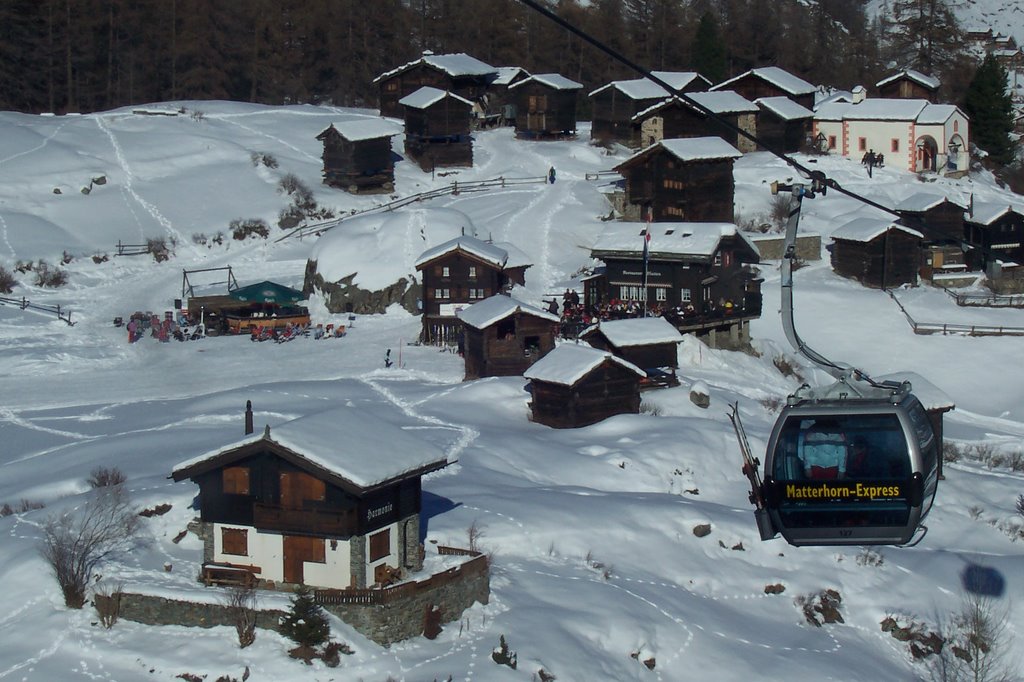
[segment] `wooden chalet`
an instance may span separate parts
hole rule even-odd
[[[247,412],[245,438],[177,465],[171,475],[176,482],[189,479],[199,486],[198,504],[204,539],[203,577],[214,582],[235,570],[244,583],[255,577],[263,586],[299,585],[341,589],[379,585],[422,567],[419,541],[421,501],[421,476],[450,464],[444,452],[402,428],[400,414],[385,417],[358,407],[341,407],[292,420],[256,435],[251,433],[251,412]]]
[[[885,289],[916,282],[921,258],[923,235],[918,231],[889,220],[865,217],[855,219],[832,232],[833,243],[831,257],[833,270],[839,275],[855,279],[867,286]]]
[[[640,405],[640,381],[645,375],[643,370],[607,351],[602,351],[587,345],[561,344],[524,372],[529,384],[532,421],[556,428],[575,428],[590,425],[618,414],[638,413]]]
[[[964,214],[966,206],[941,195],[919,192],[897,203],[895,207],[901,224],[921,232],[924,236],[921,265],[919,273],[923,279],[933,281],[937,275],[952,275],[966,271],[973,267],[975,251],[964,246]]]
[[[778,67],[771,66],[752,69],[742,74],[711,87],[711,91],[724,90],[733,90],[749,100],[754,101],[760,98],[782,96],[787,97],[807,109],[813,110],[816,87],[804,80]]]
[[[746,137],[736,132],[736,127],[751,135],[756,134],[758,106],[732,91],[712,92],[696,92],[687,94],[692,100],[720,118],[715,118],[680,98],[672,97],[661,101],[635,115],[632,120],[634,126],[639,127],[639,136],[642,146],[647,147],[664,139],[718,136],[742,152],[755,151],[757,146]]]
[[[762,305],[760,279],[752,266],[759,262],[759,254],[754,243],[732,223],[663,223],[609,222],[591,250],[591,256],[605,263],[604,270],[584,281],[584,303],[587,311],[596,311],[599,317],[612,319],[641,315],[645,306],[650,316],[665,316],[679,331],[706,335],[714,346],[741,345],[749,339],[749,322],[759,317]],[[650,235],[646,272],[646,289],[643,250],[648,228]]]
[[[614,168],[625,178],[625,191],[624,212],[627,219],[650,219],[656,222],[671,221],[702,222],[732,222],[734,215],[733,199],[734,195],[733,167],[735,159],[743,156],[737,149],[717,136],[680,139],[664,139],[638,153]]]
[[[309,297],[301,291],[270,281],[265,281],[233,289],[227,295],[193,296],[187,299],[187,310],[189,319],[193,324],[202,321],[209,335],[249,333],[254,326],[261,326],[273,329],[280,329],[292,324],[305,325],[311,323],[308,309],[298,303]]]
[[[603,321],[582,332],[580,338],[595,348],[606,351],[643,369],[647,376],[641,379],[640,389],[676,386],[680,384],[676,374],[678,367],[678,344],[684,339],[678,329],[662,317],[644,317]]]
[[[921,99],[926,100],[934,104],[938,102],[938,94],[941,82],[936,78],[912,69],[905,69],[876,83],[876,87],[879,97],[895,99]]]
[[[988,270],[993,264],[998,262],[1024,264],[1024,204],[984,202],[973,202],[965,216],[965,239],[978,249],[980,261],[977,265]]]
[[[323,143],[323,180],[325,184],[353,193],[394,192],[394,169],[395,157],[391,145],[391,138],[403,132],[399,126],[383,119],[360,119],[332,124],[315,138]]]
[[[639,130],[633,125],[633,117],[638,113],[669,97],[671,93],[648,79],[633,79],[612,82],[590,92],[588,96],[591,100],[592,114],[591,139],[601,143],[617,142],[630,147],[640,147],[641,143]],[[678,90],[688,93],[707,90],[711,83],[706,78],[694,72],[651,72]]]
[[[405,152],[416,161],[425,172],[441,167],[471,167],[473,163],[472,137],[470,133],[472,109],[472,102],[451,92],[426,86],[399,100],[405,109]]]
[[[517,120],[517,107],[514,94],[510,88],[530,76],[529,72],[518,66],[497,67],[498,77],[491,83],[485,96],[487,117],[483,123],[483,127],[490,127],[491,123],[506,126],[514,126]],[[497,117],[496,121],[492,121],[492,117]]]
[[[497,69],[465,53],[439,54],[425,51],[420,58],[379,75],[373,82],[379,86],[380,108],[381,116],[401,118],[403,114],[401,100],[425,85],[453,93],[472,102],[479,102],[487,92],[490,85],[498,76]]]
[[[757,120],[757,135],[766,148],[783,153],[796,153],[804,148],[813,126],[813,111],[795,102],[787,97],[761,97],[753,102],[759,109]]]
[[[525,272],[532,264],[524,253],[510,244],[489,243],[470,236],[463,235],[427,250],[416,260],[415,267],[419,273],[423,292],[421,341],[425,343],[442,344],[456,343],[463,326],[458,317],[459,311],[496,294],[509,292],[513,285],[524,285]]]
[[[556,73],[533,75],[509,87],[509,92],[514,98],[517,114],[515,125],[516,136],[534,138],[558,138],[576,135],[576,100],[578,91],[584,86]]]
[[[497,294],[457,312],[463,326],[463,354],[465,361],[465,380],[493,376],[510,376],[519,375],[554,348],[560,318],[556,315],[519,301],[507,295]]]

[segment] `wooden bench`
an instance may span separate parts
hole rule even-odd
[[[221,564],[204,564],[201,573],[201,581],[208,586],[213,585],[239,586],[248,588],[256,586],[258,579],[256,574],[260,572],[260,568],[251,566],[245,567]]]

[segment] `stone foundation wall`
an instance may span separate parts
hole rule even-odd
[[[457,568],[453,579],[435,580],[450,573],[437,575],[418,584],[418,588],[398,599],[381,604],[324,604],[324,608],[334,614],[365,636],[383,646],[423,634],[424,616],[428,609],[437,608],[440,612],[440,622],[445,623],[459,620],[463,612],[475,602],[487,604],[489,600],[489,571],[486,558]]]
[[[233,627],[235,623],[227,604],[203,603],[169,599],[156,596],[131,593],[123,593],[120,597],[118,616],[122,619],[149,625],[175,625],[208,628],[218,626],[226,626]],[[286,612],[279,610],[259,610],[257,617],[257,627],[279,631],[279,622]],[[227,590],[223,589],[224,598],[227,599]],[[97,596],[97,601],[105,598]]]
[[[783,256],[784,235],[755,235],[747,233],[757,247],[760,254],[761,261],[772,260],[781,260]],[[796,255],[799,260],[808,261],[816,261],[821,260],[821,236],[817,234],[797,235],[796,242]]]

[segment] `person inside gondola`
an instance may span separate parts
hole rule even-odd
[[[845,478],[848,452],[845,435],[834,423],[819,421],[808,429],[802,436],[798,455],[803,462],[805,477],[813,479],[830,479]]]

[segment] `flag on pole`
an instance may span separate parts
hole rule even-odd
[[[643,306],[642,313],[643,318],[647,316],[648,275],[649,249],[649,245],[651,237],[650,230],[650,221],[648,220],[647,226],[644,232],[644,239],[642,257],[643,268],[642,297]]]
[[[969,217],[973,218],[974,208],[974,197],[972,192],[969,199],[968,214]]]

